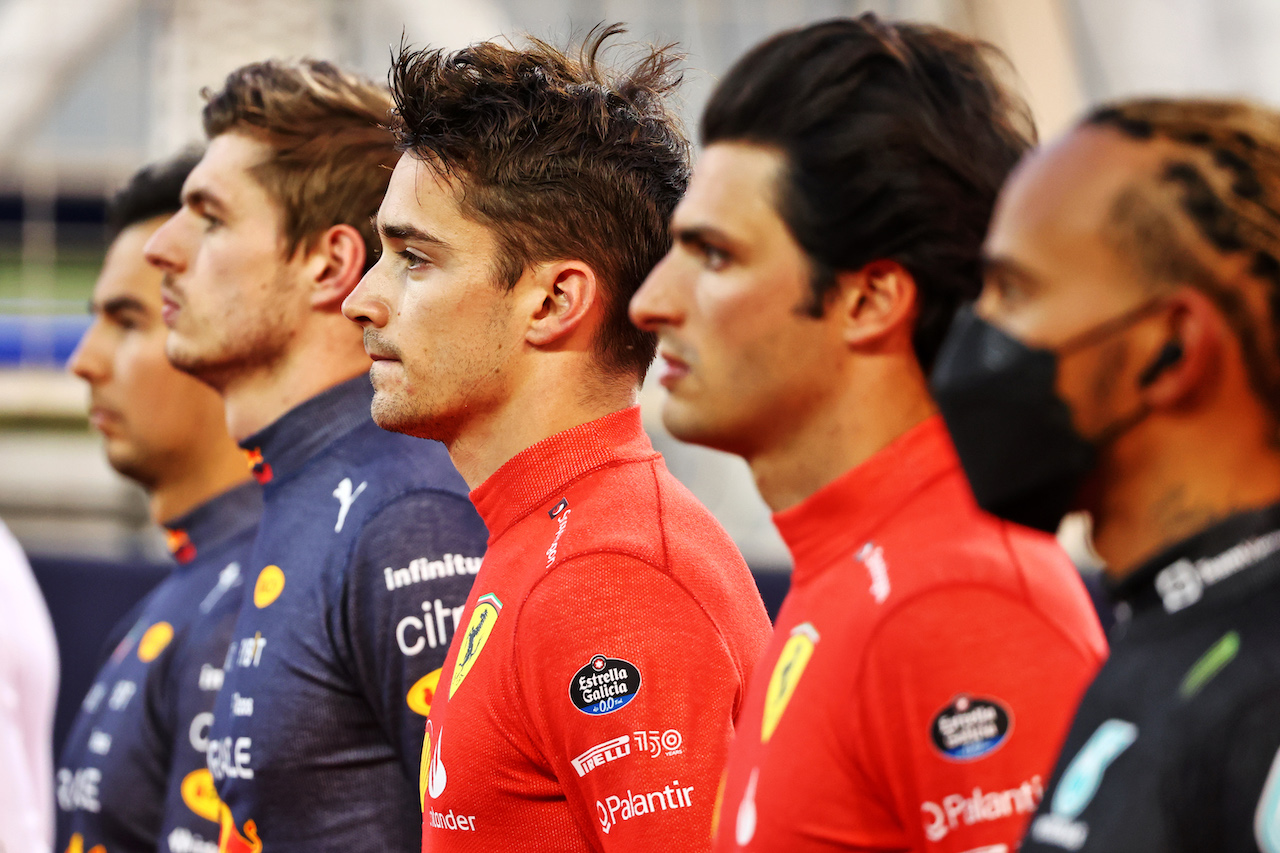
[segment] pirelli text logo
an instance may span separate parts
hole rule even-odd
[[[630,735],[623,735],[596,745],[571,761],[579,777],[584,777],[592,770],[606,763],[626,756],[631,753]]]

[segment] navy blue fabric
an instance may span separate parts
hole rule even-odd
[[[440,444],[382,431],[368,415],[373,387],[361,376],[306,402],[243,445],[271,478],[266,484],[266,510],[251,560],[253,571],[226,664],[227,679],[217,703],[208,764],[235,825],[229,849],[251,848],[256,837],[267,851],[418,851],[421,825],[418,772],[425,719],[407,704],[411,689],[441,667],[487,540],[487,531],[469,501],[467,488]]]
[[[170,574],[173,564],[153,562],[142,559],[128,563],[61,556],[30,554],[32,569],[46,601],[57,639],[60,668],[59,688],[54,725],[52,755],[55,759],[61,752],[84,697],[90,688],[102,663],[116,641],[132,626],[140,601]]]
[[[216,850],[218,827],[209,817],[208,804],[195,797],[197,778],[188,783],[186,800],[182,785],[189,777],[205,777],[206,733],[248,567],[247,560],[262,507],[261,489],[251,482],[207,502],[168,526],[184,532],[190,544],[182,562],[145,598],[122,639],[100,669],[72,727],[57,766],[57,850],[67,850],[75,833],[80,836],[79,848],[88,851],[100,844],[111,853],[166,851],[193,853]]]

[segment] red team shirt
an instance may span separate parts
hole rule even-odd
[[[704,507],[671,476],[641,428],[637,407],[556,434],[518,454],[471,494],[490,532],[489,545],[433,696],[422,758],[423,851],[630,851],[707,849],[716,790],[751,671],[768,641],[769,622],[752,577],[732,542]]]
[[[1012,853],[1036,808],[1079,699],[1106,655],[1106,643],[1080,578],[1052,538],[998,521],[977,508],[941,419],[935,416],[797,506],[774,517],[795,559],[791,590],[781,609],[772,641],[758,665],[728,764],[715,846],[716,851],[895,850]]]

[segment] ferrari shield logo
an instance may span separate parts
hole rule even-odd
[[[813,654],[819,635],[811,623],[805,622],[793,628],[776,664],[768,684],[762,723],[762,743],[767,743],[772,736],[796,688],[804,670]]]
[[[478,599],[461,642],[452,675],[448,696],[452,697],[474,665],[493,629],[503,604],[492,594],[485,594]]]

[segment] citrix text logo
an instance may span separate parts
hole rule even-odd
[[[437,598],[433,602],[429,600],[420,603],[425,616],[421,619],[416,616],[407,616],[400,620],[395,631],[398,645],[402,653],[408,656],[414,656],[422,652],[428,646],[433,649],[448,646],[450,634],[456,631],[466,605],[451,608],[445,605],[442,600]]]
[[[1044,795],[1044,790],[1041,777],[1037,774],[1014,788],[992,792],[984,792],[976,785],[970,795],[952,794],[942,798],[940,802],[926,801],[921,804],[921,808],[926,836],[931,841],[939,841],[962,825],[967,827],[1016,815],[1031,814],[1036,810]]]
[[[603,832],[607,834],[620,822],[656,812],[686,808],[692,805],[691,796],[694,786],[680,787],[678,780],[674,780],[671,784],[658,791],[648,793],[634,794],[629,788],[626,795],[621,797],[610,795],[603,801],[597,800],[597,809]]]

